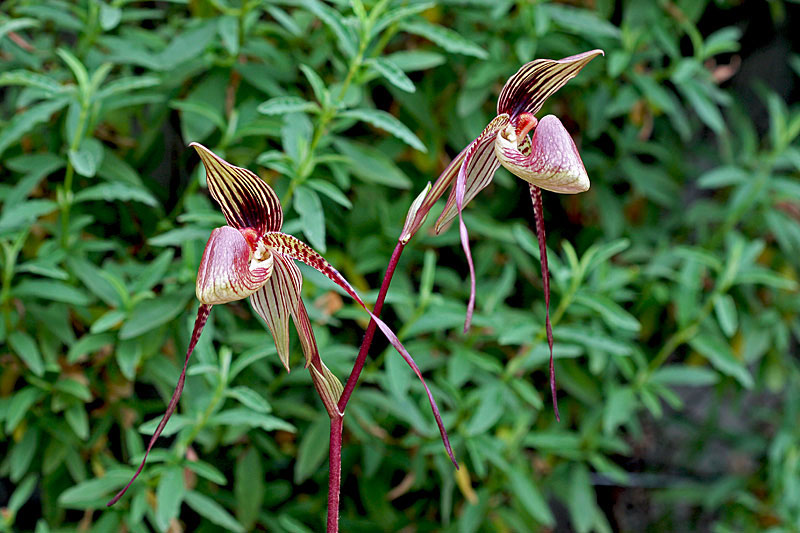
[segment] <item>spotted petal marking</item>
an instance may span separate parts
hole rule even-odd
[[[229,225],[238,229],[253,228],[260,235],[268,231],[279,231],[282,225],[283,216],[279,199],[271,188],[261,179],[249,170],[230,164],[199,143],[194,142],[189,145],[194,147],[200,156],[206,169],[209,192],[219,205]]]
[[[145,464],[148,455],[176,408],[184,387],[187,368],[190,357],[198,341],[211,309],[212,305],[200,305],[182,370],[175,389],[169,403],[166,411],[158,425],[150,440],[140,465],[132,478],[125,487],[116,494],[107,504],[108,507],[114,505],[125,493],[141,472]]]
[[[274,271],[268,282],[250,297],[250,302],[257,314],[263,318],[271,332],[281,361],[288,373],[290,369],[289,360],[290,353],[289,344],[289,325],[290,317],[300,302],[300,293],[302,286],[302,278],[299,270],[292,259],[284,257],[277,253],[271,253],[274,260]]]
[[[494,142],[496,135],[510,124],[508,114],[495,117],[479,136],[465,150],[464,163],[455,169],[457,180],[461,170],[465,168],[465,176],[463,206],[467,205],[475,196],[489,184],[500,165],[494,153]],[[437,234],[445,229],[458,213],[456,198],[456,186],[451,191],[445,206],[434,228]],[[449,167],[444,172],[448,172]]]
[[[515,118],[524,111],[534,114],[539,111],[546,100],[580,72],[582,68],[598,55],[604,55],[603,50],[597,49],[558,60],[544,59],[538,59],[525,64],[513,75],[508,79],[501,92],[498,100],[497,109],[498,115],[506,113]]]
[[[590,183],[583,163],[573,140],[558,118],[550,114],[541,119],[533,134],[529,153],[523,153],[520,148],[523,142],[527,144],[527,137],[519,140],[511,124],[497,136],[494,148],[495,154],[500,163],[513,174],[535,186],[557,193],[573,194],[583,192],[589,189]]]
[[[319,254],[308,245],[290,235],[277,232],[269,232],[263,238],[264,243],[275,252],[294,258],[314,268],[330,279],[347,292],[370,316],[381,330],[392,345],[396,349],[418,377],[424,387],[445,447],[454,465],[459,468],[451,448],[448,436],[443,424],[438,407],[416,363],[394,333],[384,322],[368,309],[366,305],[346,279]]]
[[[271,255],[262,261],[250,261],[251,249],[244,236],[237,230],[229,226],[223,226],[212,231],[201,260],[196,283],[196,296],[203,304],[221,304],[242,299],[254,293],[267,282],[273,272],[273,259]]]

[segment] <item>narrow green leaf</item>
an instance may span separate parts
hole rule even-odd
[[[338,151],[351,160],[351,169],[354,174],[365,181],[384,185],[400,189],[409,189],[412,184],[411,180],[397,167],[393,161],[380,151],[370,146],[338,138],[333,142]]]
[[[401,27],[404,31],[427,38],[449,52],[472,56],[482,59],[486,59],[489,57],[487,52],[469,40],[463,37],[455,31],[445,27],[432,24],[421,19],[402,23]]]
[[[41,354],[35,341],[28,333],[20,331],[14,331],[8,337],[9,344],[13,350],[35,375],[40,376],[44,375],[44,363]]]
[[[427,149],[417,136],[405,125],[392,115],[382,110],[364,108],[345,111],[338,115],[343,118],[350,118],[366,122],[387,132],[400,139],[410,146],[424,153]]]
[[[319,112],[319,107],[316,103],[308,101],[302,98],[294,96],[281,96],[272,98],[260,104],[257,108],[257,112],[267,115],[280,115],[299,112]]]
[[[323,253],[326,251],[325,240],[325,217],[321,202],[316,192],[306,186],[301,186],[296,189],[293,201],[294,208],[300,216],[300,221],[301,227],[309,242],[313,247]]]
[[[185,494],[185,501],[193,510],[213,523],[229,531],[236,533],[244,533],[245,529],[232,515],[214,500],[196,491],[190,491]]]
[[[393,62],[386,58],[376,58],[369,63],[371,67],[393,85],[402,90],[411,93],[415,92],[416,88],[410,78]]]
[[[708,359],[715,368],[724,374],[734,377],[743,386],[748,389],[752,388],[754,384],[752,376],[742,361],[736,358],[729,345],[715,334],[705,333],[700,333],[692,339],[689,343],[692,348]]]
[[[552,527],[555,523],[555,519],[546,501],[537,487],[533,482],[527,473],[520,469],[512,469],[509,473],[511,491],[529,514],[533,518],[540,523]]]
[[[26,134],[32,130],[38,124],[49,121],[51,116],[56,112],[63,108],[67,103],[67,99],[63,98],[47,101],[34,105],[27,110],[16,114],[0,131],[0,156],[10,146],[15,143]]]

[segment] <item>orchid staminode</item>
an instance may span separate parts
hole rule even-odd
[[[562,87],[593,59],[605,52],[598,49],[558,60],[538,59],[523,65],[503,86],[497,104],[497,115],[476,139],[457,155],[440,176],[404,228],[401,241],[407,241],[421,226],[431,208],[455,180],[444,208],[434,227],[436,233],[443,231],[458,215],[461,244],[467,258],[470,274],[470,293],[464,330],[469,328],[475,304],[475,273],[469,245],[469,237],[462,215],[462,208],[490,183],[497,169],[502,165],[513,174],[528,182],[532,201],[539,245],[546,310],[546,330],[550,354],[550,385],[555,413],[558,418],[553,361],[553,337],[549,314],[549,273],[547,263],[541,189],[564,194],[573,194],[588,191],[590,184],[587,174],[573,139],[557,117],[549,115],[537,120],[534,115],[540,110],[546,99]]]
[[[445,447],[453,463],[457,464],[433,396],[413,359],[390,328],[369,310],[348,281],[319,254],[309,246],[291,235],[280,232],[283,221],[283,214],[279,200],[269,185],[248,169],[233,166],[199,143],[191,143],[200,156],[206,170],[209,193],[220,206],[228,225],[213,230],[203,253],[196,282],[196,296],[201,303],[181,374],[167,409],[148,445],[144,458],[132,479],[107,505],[113,505],[127,490],[142,470],[148,454],[176,408],[184,385],[188,362],[213,305],[228,303],[248,297],[255,311],[266,323],[273,336],[279,357],[289,372],[289,317],[293,319],[313,382],[331,418],[344,416],[337,404],[343,390],[341,383],[321,361],[309,318],[301,296],[302,275],[294,260],[300,261],[314,268],[337,284],[365,310],[421,381],[426,392]]]

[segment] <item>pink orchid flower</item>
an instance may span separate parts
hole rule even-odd
[[[284,216],[279,200],[270,186],[249,170],[232,165],[198,143],[191,143],[200,156],[206,169],[209,192],[222,210],[228,225],[213,230],[203,253],[196,282],[196,295],[201,304],[178,383],[165,413],[149,443],[144,457],[133,478],[107,505],[113,505],[127,490],[142,470],[148,454],[177,406],[184,385],[188,362],[213,305],[228,303],[249,297],[252,307],[265,322],[273,336],[281,363],[289,370],[289,317],[294,321],[313,382],[331,417],[342,416],[337,404],[343,388],[340,382],[321,361],[308,315],[301,297],[302,275],[294,260],[300,261],[314,268],[337,284],[366,311],[421,381],[426,392],[445,447],[453,463],[457,465],[435,401],[415,362],[390,328],[369,310],[348,281],[319,254],[309,246],[291,235],[280,232]]]
[[[537,120],[534,115],[540,110],[546,99],[577,75],[584,66],[604,52],[598,49],[558,60],[538,59],[525,64],[504,85],[499,96],[496,116],[476,139],[457,155],[440,176],[404,228],[400,240],[406,242],[422,225],[428,212],[455,180],[444,208],[434,227],[437,234],[446,229],[454,218],[458,215],[461,243],[469,265],[471,287],[464,330],[469,328],[475,304],[475,274],[469,243],[469,237],[462,215],[463,207],[491,182],[497,169],[502,165],[513,174],[528,182],[533,206],[540,252],[546,310],[546,330],[550,354],[550,383],[555,413],[558,418],[553,361],[553,337],[549,314],[549,273],[547,263],[541,189],[566,194],[585,192],[590,186],[587,174],[573,139],[557,117],[549,115]]]

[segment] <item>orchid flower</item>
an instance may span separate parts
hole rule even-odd
[[[125,492],[143,469],[147,456],[176,407],[184,385],[188,362],[213,305],[222,304],[250,297],[251,306],[266,323],[274,339],[280,360],[289,372],[289,316],[294,321],[312,380],[331,418],[344,416],[337,404],[344,387],[321,361],[307,312],[301,297],[302,275],[294,260],[300,261],[314,268],[337,284],[365,310],[421,381],[426,392],[445,447],[453,463],[457,465],[435,401],[417,365],[391,329],[368,308],[347,280],[318,253],[309,246],[291,235],[280,232],[283,220],[281,205],[274,191],[252,171],[231,165],[199,143],[191,143],[200,156],[206,170],[209,193],[221,208],[228,225],[213,230],[203,253],[196,282],[196,296],[201,303],[181,374],[167,409],[150,441],[143,459],[133,478],[107,505],[113,505]]]
[[[490,183],[497,169],[502,165],[513,174],[528,182],[532,201],[540,253],[546,311],[546,330],[550,354],[550,383],[555,413],[558,419],[553,360],[553,337],[549,314],[549,273],[547,263],[541,189],[564,194],[573,194],[588,191],[590,184],[586,171],[574,142],[557,116],[549,115],[537,120],[534,115],[540,110],[546,99],[562,87],[593,59],[604,52],[598,49],[558,60],[538,59],[523,65],[503,86],[497,104],[497,115],[476,139],[457,155],[440,176],[413,215],[413,220],[407,221],[400,239],[406,242],[421,226],[429,210],[455,180],[444,208],[434,228],[437,234],[446,229],[454,218],[458,215],[461,244],[467,258],[470,274],[470,293],[464,330],[469,328],[475,304],[475,273],[469,245],[469,237],[462,215],[462,208]]]

